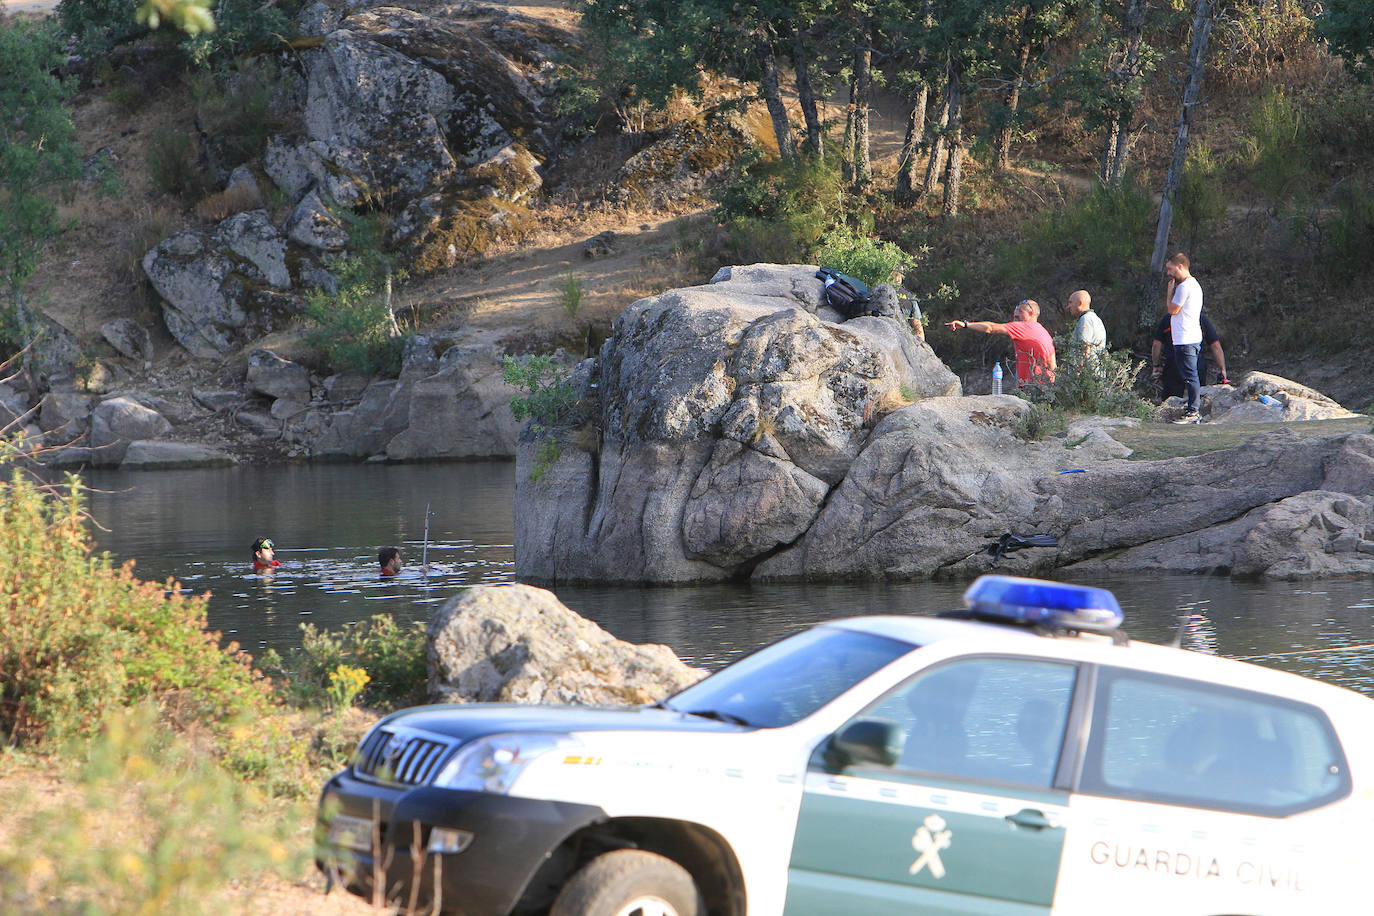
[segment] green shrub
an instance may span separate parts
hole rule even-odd
[[[60,0],[57,6],[58,22],[64,33],[73,36],[82,55],[97,60],[119,44],[148,31],[137,23],[135,13],[140,0]]]
[[[367,681],[352,695],[366,705],[381,708],[396,708],[424,701],[427,680],[425,626],[422,621],[403,626],[388,614],[381,614],[363,621],[347,624],[337,633],[324,632],[309,624],[302,624],[302,646],[283,657],[271,649],[262,658],[263,670],[276,679],[285,698],[297,705],[317,707],[347,705],[341,698],[339,668],[362,670]]]
[[[265,150],[269,136],[282,127],[271,100],[280,90],[282,79],[276,65],[270,60],[255,60],[231,66],[223,65],[192,75],[188,83],[195,108],[198,127],[214,141],[228,169],[253,161]]]
[[[560,302],[565,311],[572,317],[576,316],[580,308],[584,292],[583,282],[570,271],[560,289]]]
[[[307,293],[306,317],[315,326],[306,333],[306,342],[321,349],[331,365],[337,369],[394,375],[399,371],[405,342],[387,297],[389,259],[381,249],[382,224],[380,219],[344,212],[339,215],[348,230],[350,245],[348,254],[326,258],[326,265],[339,281],[337,291],[333,293],[318,287]],[[403,272],[395,279],[404,280]]]
[[[147,706],[109,717],[98,738],[72,751],[83,763],[71,784],[73,795],[56,804],[20,803],[6,817],[13,836],[25,839],[0,847],[0,912],[78,916],[90,914],[158,914],[162,916],[197,916],[231,911],[218,894],[230,878],[243,882],[268,871],[295,877],[305,867],[308,848],[293,836],[293,819],[266,807],[257,791],[231,775],[186,740],[156,725],[157,710]]]
[[[1195,253],[1204,228],[1225,217],[1227,210],[1227,200],[1221,173],[1221,164],[1206,142],[1197,142],[1189,148],[1175,203],[1179,226],[1187,240],[1185,249]]]
[[[281,48],[295,34],[292,19],[302,6],[300,0],[217,0],[214,9],[216,27],[214,31],[186,39],[182,45],[183,52],[195,66],[208,67],[219,61],[232,59],[256,50]]]
[[[1031,401],[1027,410],[1018,424],[1015,434],[1019,438],[1029,441],[1038,441],[1064,431],[1067,420],[1065,411],[1056,408],[1050,403]]]
[[[182,723],[198,723],[209,729],[221,760],[237,772],[265,782],[274,790],[288,790],[305,755],[271,716],[270,690],[253,675],[250,658],[233,643],[221,649],[219,634],[206,630],[206,597],[186,598],[174,582],[159,585],[136,580],[130,563],[115,569],[108,555],[93,555],[85,527],[81,486],[74,477],[52,492],[16,471],[0,488],[0,547],[11,557],[41,558],[41,562],[19,564],[0,581],[4,639],[0,641],[0,736],[10,742],[44,742],[95,735],[111,716],[140,701],[155,702]]]
[[[1366,183],[1352,182],[1341,186],[1334,198],[1334,213],[1322,224],[1321,260],[1337,278],[1347,281],[1368,274],[1374,266],[1374,193]]]
[[[537,355],[523,358],[505,357],[502,364],[502,378],[508,384],[522,389],[527,393],[511,399],[512,414],[520,421],[531,419],[539,427],[554,427],[571,416],[579,400],[570,380],[568,367],[558,364],[550,355]]]
[[[173,127],[161,127],[154,130],[150,136],[147,157],[147,168],[154,187],[162,193],[185,197],[198,197],[208,190],[209,182],[198,167],[196,150],[193,141],[186,131]]]
[[[1090,353],[1065,337],[1055,340],[1057,363],[1053,384],[1036,384],[1028,387],[1027,394],[1031,400],[1058,412],[1085,415],[1106,416],[1129,416],[1144,419],[1153,416],[1153,408],[1135,392],[1135,382],[1142,365],[1132,360],[1128,352],[1096,350]]]
[[[900,282],[903,272],[915,265],[915,259],[895,243],[877,240],[855,232],[847,226],[838,226],[823,236],[815,253],[816,264],[835,269],[855,277],[872,287],[882,284]]]
[[[803,262],[816,251],[825,236],[844,221],[847,197],[839,167],[832,157],[822,161],[807,156],[790,162],[754,157],[745,161],[735,178],[716,192],[716,216],[729,233],[735,261],[740,264],[763,260],[784,263]]]
[[[1247,115],[1247,134],[1242,137],[1242,150],[1251,180],[1262,194],[1273,203],[1280,204],[1301,191],[1308,179],[1310,171],[1310,148],[1303,112],[1280,88],[1265,93],[1254,103]]]

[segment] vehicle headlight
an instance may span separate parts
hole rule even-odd
[[[432,784],[439,787],[506,794],[523,771],[539,757],[549,752],[579,745],[575,739],[561,735],[527,734],[509,734],[486,737],[464,746],[453,759],[449,761],[435,778]]]

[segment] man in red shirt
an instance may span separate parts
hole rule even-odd
[[[268,538],[259,538],[252,543],[253,560],[253,572],[260,572],[280,567],[281,563],[274,558],[274,542]]]
[[[970,329],[986,333],[998,333],[1011,337],[1016,355],[1016,370],[1019,387],[1031,383],[1053,383],[1057,366],[1053,341],[1049,333],[1038,321],[1040,310],[1036,301],[1025,299],[1016,308],[1013,321],[1007,323],[955,320],[946,323],[951,330]]]
[[[378,552],[378,559],[381,577],[390,577],[398,575],[402,567],[402,563],[399,549],[393,546],[382,547]]]

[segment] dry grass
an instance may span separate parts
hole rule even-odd
[[[196,217],[205,222],[219,222],[233,215],[262,207],[264,202],[258,189],[251,185],[236,185],[208,195],[196,204],[194,210]]]

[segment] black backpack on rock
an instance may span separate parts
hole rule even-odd
[[[816,278],[824,282],[825,304],[836,311],[846,320],[862,316],[868,314],[872,298],[872,292],[868,286],[858,279],[831,269],[822,267],[816,272]]]

